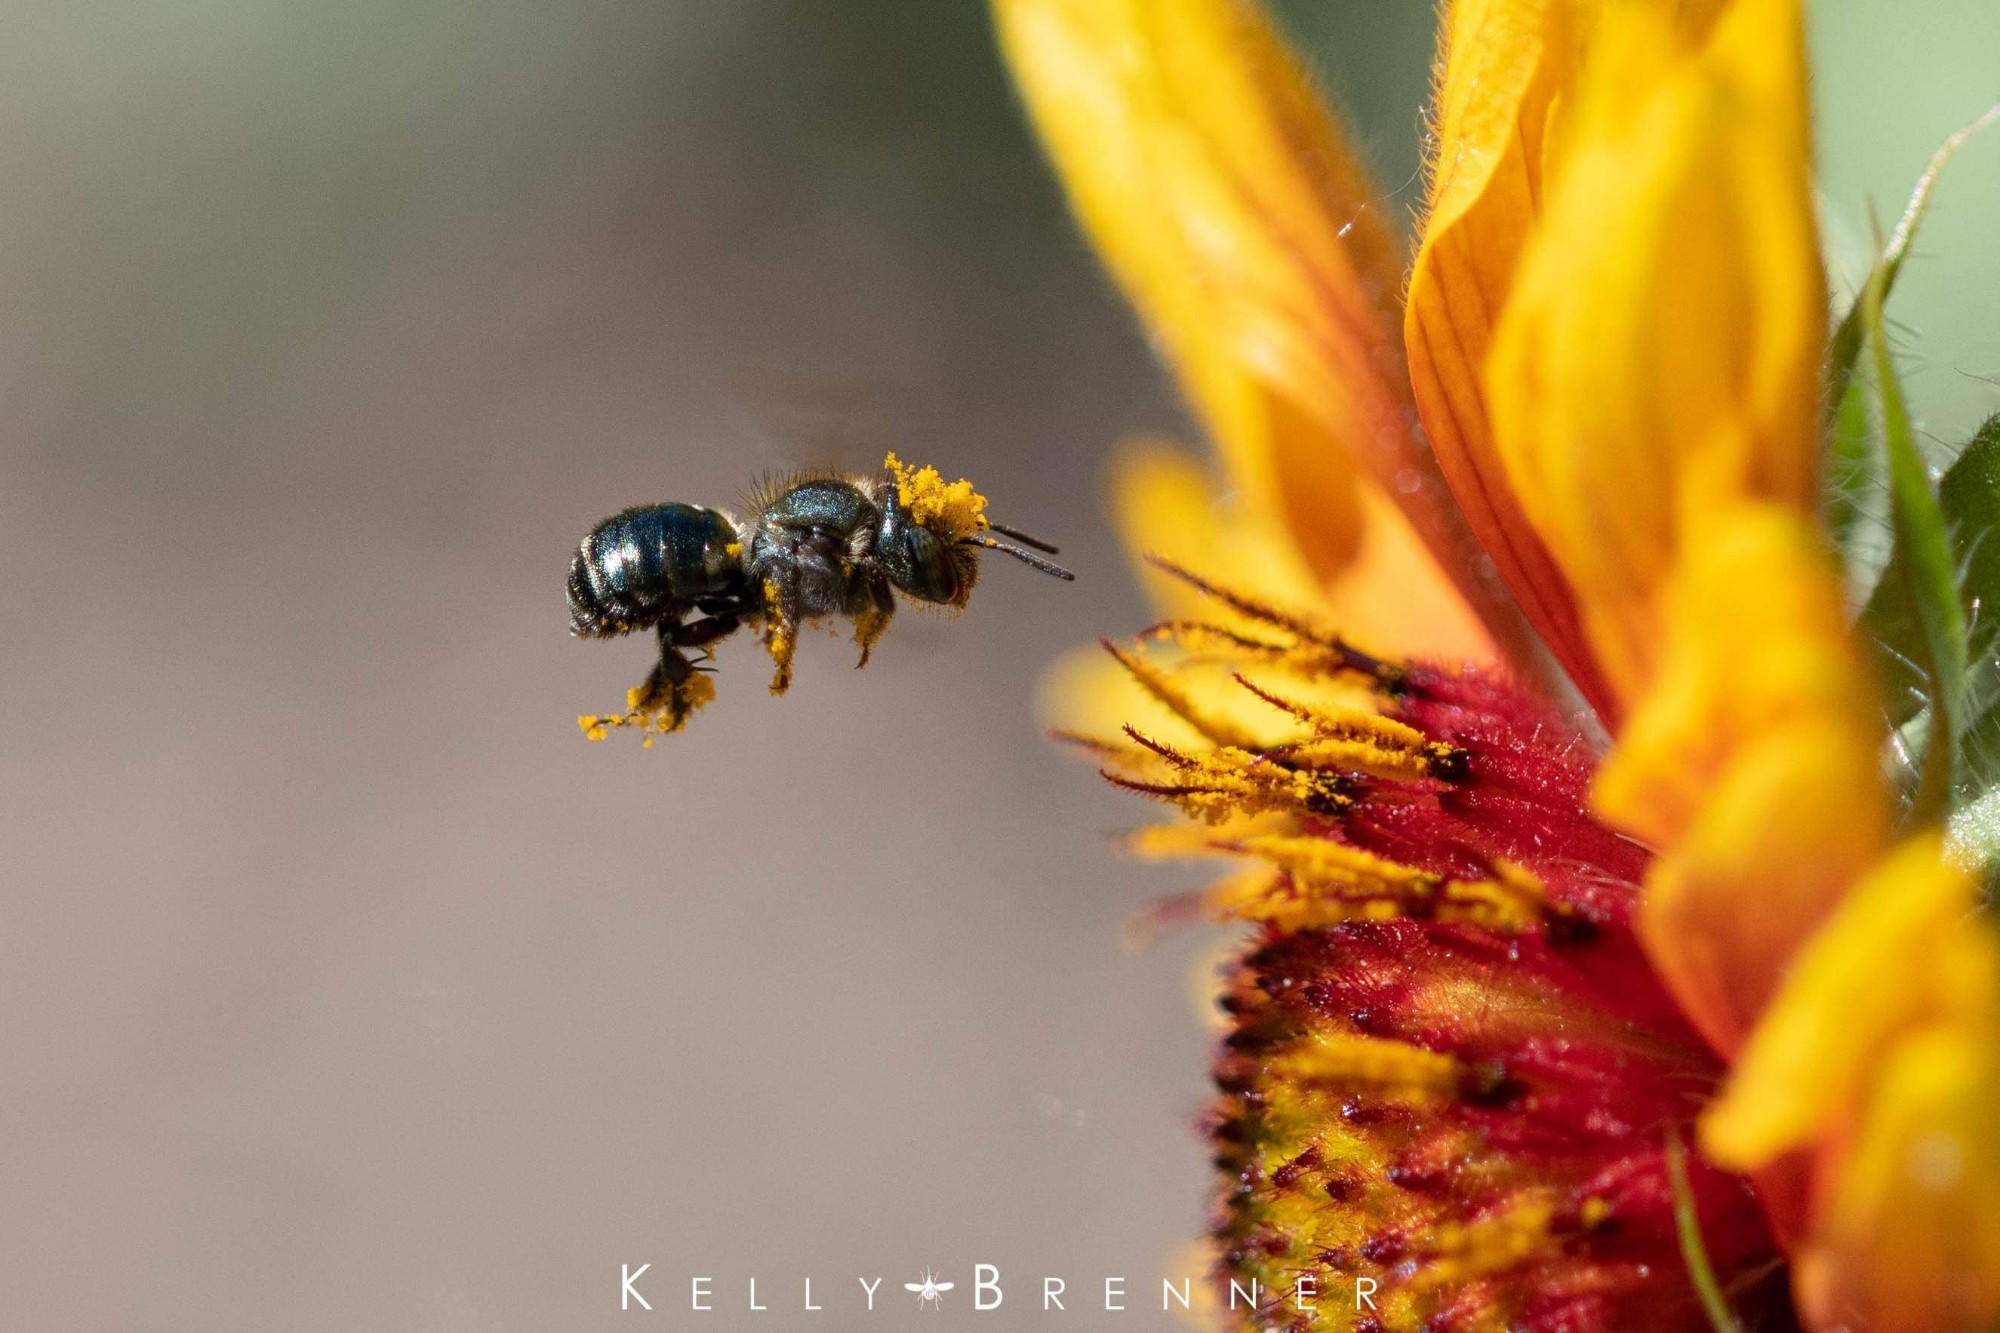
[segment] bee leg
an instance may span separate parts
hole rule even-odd
[[[691,623],[661,628],[662,640],[678,648],[700,648],[702,652],[701,661],[713,659],[713,645],[737,631],[741,625],[741,615],[734,612],[710,615]]]
[[[792,664],[797,645],[800,611],[798,590],[795,586],[773,580],[765,584],[766,602],[763,636],[765,645],[773,660],[774,674],[769,689],[774,696],[785,693],[792,681]]]
[[[696,678],[696,667],[674,644],[672,634],[679,626],[661,625],[658,630],[660,658],[642,685],[632,692],[629,700],[631,712],[638,715],[661,713],[665,714],[665,731],[678,731],[699,701],[690,685]],[[713,689],[704,683],[711,696]]]
[[[885,632],[895,608],[892,588],[886,579],[877,578],[868,587],[869,603],[853,615],[855,641],[860,651],[857,669],[867,666],[873,646]]]

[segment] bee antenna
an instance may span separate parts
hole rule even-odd
[[[1004,525],[988,522],[988,528],[1033,549],[1052,555],[1060,552],[1058,547],[1015,528]]]
[[[1072,572],[1024,548],[984,535],[973,535],[960,539],[965,543],[1005,553],[1040,571],[1067,581],[1073,581],[1075,577]]]

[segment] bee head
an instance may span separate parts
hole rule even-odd
[[[1054,554],[1055,548],[1015,530],[991,524],[985,516],[986,499],[965,479],[947,484],[934,467],[910,468],[890,453],[885,464],[893,481],[882,498],[883,519],[876,550],[893,585],[914,599],[956,607],[965,605],[978,577],[978,549],[999,550],[1055,576],[1070,580],[1074,575],[1033,553],[1034,549]]]
[[[884,514],[875,552],[893,586],[915,600],[955,607],[965,606],[977,578],[978,566],[974,546],[937,525],[917,522],[893,492],[883,504]]]

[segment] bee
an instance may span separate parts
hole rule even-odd
[[[955,1285],[952,1281],[939,1281],[931,1270],[927,1268],[920,1282],[904,1283],[905,1289],[918,1295],[920,1307],[927,1306],[938,1309],[942,1308],[942,1294],[953,1289]]]
[[[711,658],[715,645],[744,627],[756,628],[775,665],[770,692],[781,695],[790,684],[799,628],[839,616],[849,619],[863,666],[894,614],[897,592],[918,603],[957,609],[965,605],[978,578],[980,550],[1000,551],[1054,577],[1071,580],[1074,574],[1046,559],[1056,547],[984,517],[985,501],[966,480],[946,484],[934,468],[911,469],[891,453],[878,476],[806,475],[767,485],[751,496],[749,518],[683,502],[629,508],[602,521],[583,539],[573,559],[567,585],[571,635],[582,639],[613,637],[650,629],[658,639],[659,659],[643,683],[629,692],[625,714],[579,718],[587,736],[601,739],[611,727],[634,726],[651,736],[680,730],[694,710],[713,697],[713,686],[690,650]]]

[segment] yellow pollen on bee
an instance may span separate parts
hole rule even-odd
[[[886,456],[884,465],[896,481],[899,500],[917,524],[954,537],[984,530],[989,526],[984,514],[987,502],[968,479],[947,483],[935,467],[914,468],[902,462],[893,451]]]
[[[605,739],[613,729],[629,728],[641,732],[643,746],[650,748],[655,738],[681,730],[693,713],[715,698],[715,686],[706,675],[694,674],[679,683],[666,698],[649,701],[644,687],[635,687],[627,690],[627,710],[622,714],[598,715],[579,715],[577,721],[586,738],[595,741]]]
[[[854,640],[861,652],[856,668],[867,665],[874,644],[878,642],[891,620],[892,614],[890,608],[871,606],[855,614],[852,618],[854,629]]]
[[[774,663],[774,673],[769,688],[771,694],[780,695],[786,692],[792,680],[792,665],[797,645],[797,625],[781,613],[781,590],[775,580],[766,579],[762,586],[765,609],[763,642]]]

